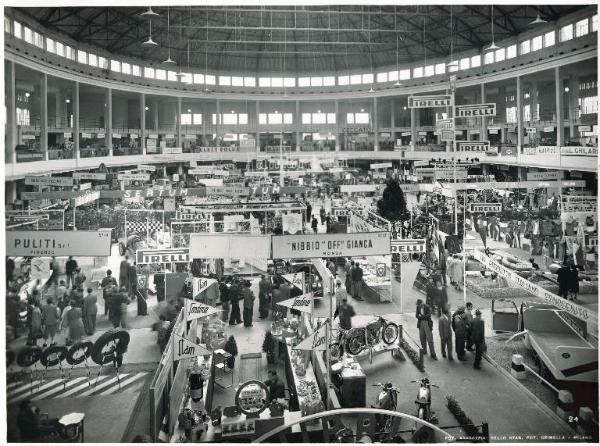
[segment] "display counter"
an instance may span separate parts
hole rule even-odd
[[[325,409],[322,401],[315,374],[312,365],[309,360],[309,352],[293,350],[292,345],[287,345],[286,372],[286,378],[288,383],[288,387],[293,391],[293,395],[297,398],[297,406],[303,415],[308,415],[322,411]],[[292,401],[290,401],[290,408],[292,408]]]
[[[391,256],[370,256],[366,257],[354,257],[351,259],[358,262],[363,271],[363,295],[379,302],[392,302],[391,265]]]

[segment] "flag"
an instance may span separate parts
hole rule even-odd
[[[312,293],[302,294],[302,295],[285,300],[276,304],[282,306],[302,312],[308,313],[312,313],[312,306],[313,298]]]
[[[210,355],[212,353],[204,347],[176,334],[174,334],[173,357],[174,361],[206,355]]]
[[[193,320],[212,315],[221,311],[216,308],[205,304],[200,302],[189,299],[185,299],[185,306],[187,321]]]
[[[320,328],[300,342],[300,343],[292,349],[301,350],[324,351],[327,349],[326,337],[328,326],[328,324],[323,324]]]
[[[294,273],[286,274],[282,275],[283,278],[292,284],[303,292],[304,292],[304,275],[303,271],[298,273]]]

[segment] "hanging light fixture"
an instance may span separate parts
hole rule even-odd
[[[395,83],[392,85],[397,86],[401,86],[402,84],[399,79],[400,78],[399,61],[399,33],[397,32],[396,23],[397,21],[396,6],[394,6],[394,25],[396,32],[396,57],[397,79]]]
[[[139,15],[146,16],[157,16],[161,15],[157,13],[152,10],[151,6],[149,6],[147,11],[144,12]]]
[[[158,46],[158,43],[154,42],[152,38],[152,22],[150,19],[149,24],[149,36],[147,41],[142,42],[142,45],[147,46]]]
[[[368,41],[370,66],[371,76],[372,76],[370,88],[368,92],[372,93],[375,91],[373,87],[374,78],[373,65],[372,53],[371,44],[371,39],[370,20],[370,16],[369,14],[368,21],[368,29],[369,27],[368,35]]]
[[[484,51],[491,51],[496,50],[501,48],[495,44],[494,33],[494,7],[495,6],[491,5],[491,24],[492,42],[489,46],[484,49]]]
[[[546,23],[548,21],[541,18],[539,9],[538,7],[537,12],[536,19],[532,21],[528,24],[533,25],[539,24]]]
[[[453,60],[453,42],[454,38],[453,31],[453,13],[452,4],[450,4],[450,40],[451,38],[450,45],[450,62],[446,65],[448,69],[448,71],[454,71],[458,69],[458,61]]]
[[[205,86],[204,90],[207,94],[211,91],[208,86],[207,79],[208,54],[208,10],[206,13],[206,31],[205,52],[205,69],[204,78]]]
[[[168,6],[167,16],[168,28],[168,38],[167,36],[168,42],[168,58],[162,62],[163,64],[172,65],[176,63],[175,61],[171,59],[170,54],[170,48],[171,50],[170,43],[170,10]]]

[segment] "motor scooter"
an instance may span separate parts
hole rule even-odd
[[[428,422],[436,424],[438,421],[431,408],[431,386],[438,388],[440,387],[431,383],[427,377],[423,377],[418,381],[414,380],[410,383],[418,383],[420,384],[417,396],[415,402],[417,410],[417,417]]]
[[[375,383],[373,386],[382,388],[375,400],[375,404],[370,407],[374,408],[392,411],[397,411],[398,395],[399,389],[391,383],[381,384],[383,383]],[[376,414],[377,426],[377,431],[382,434],[389,433],[392,427],[393,417]]]

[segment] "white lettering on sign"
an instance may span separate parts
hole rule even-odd
[[[456,106],[456,117],[462,118],[469,117],[475,117],[496,116],[496,103],[486,103],[484,104],[480,104],[464,105]]]
[[[106,180],[106,174],[104,173],[96,173],[78,172],[74,172],[72,176],[74,178],[72,179],[83,180]]]
[[[452,95],[431,95],[429,96],[410,96],[408,99],[408,108],[422,108],[443,107],[447,107],[452,106]]]
[[[550,172],[527,172],[527,180],[530,181],[554,180],[560,180],[563,176],[562,171],[554,171]]]
[[[129,173],[119,173],[117,177],[118,180],[127,181],[149,181],[150,179],[150,174],[144,173],[135,173],[137,174]]]
[[[390,162],[386,163],[375,163],[370,165],[371,170],[372,169],[391,168],[392,168],[392,163]]]
[[[561,212],[565,213],[566,212],[572,213],[573,212],[580,212],[597,213],[597,197],[593,196],[583,196],[561,195]]]
[[[273,258],[279,259],[298,258],[313,258],[341,256],[376,255],[390,254],[389,236],[390,232],[382,232],[335,234],[319,234],[272,236]]]
[[[40,176],[25,176],[25,184],[28,185],[51,186],[72,187],[74,183],[73,182],[73,178],[69,177],[62,177]]]
[[[471,203],[469,204],[470,208],[470,212],[481,212],[485,213],[490,212],[501,212],[502,210],[502,204],[500,203]]]

